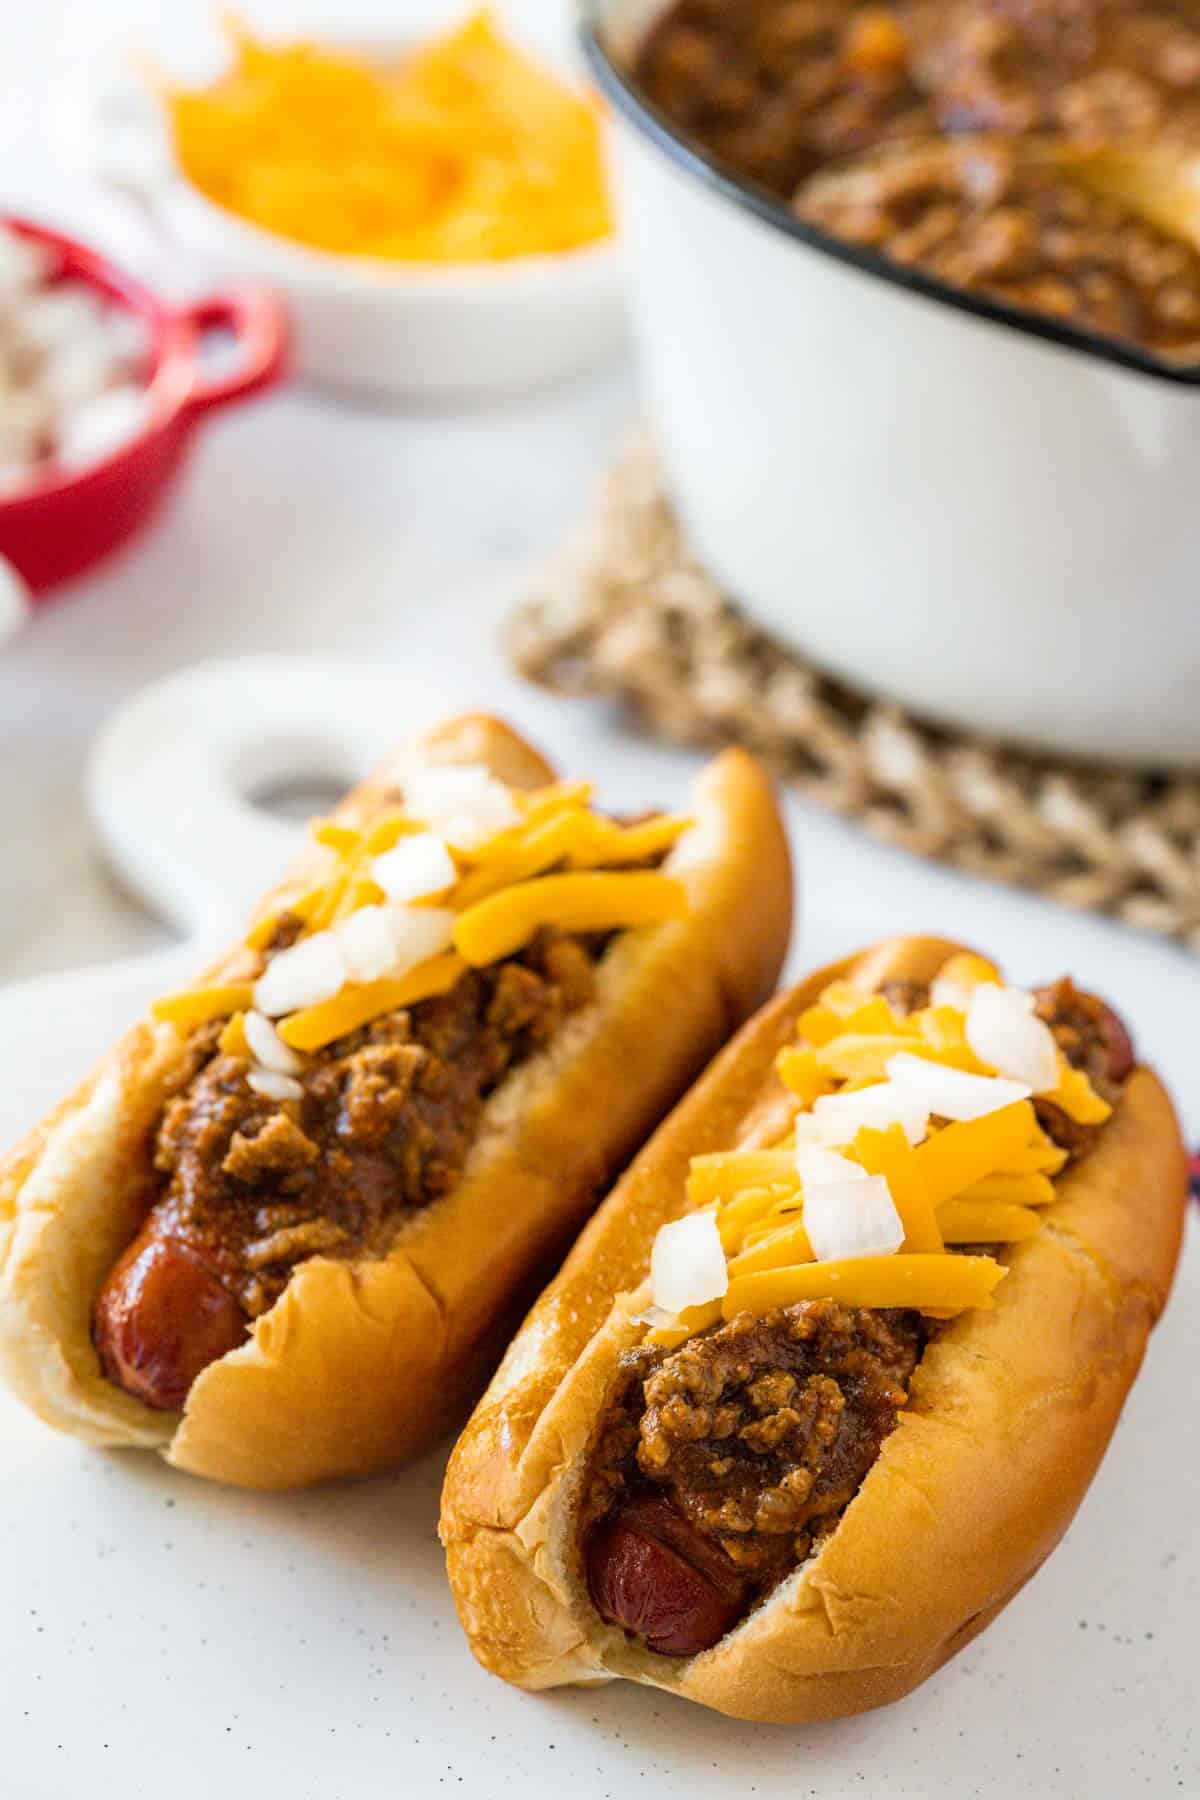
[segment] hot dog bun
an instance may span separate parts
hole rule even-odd
[[[513,1292],[568,1238],[606,1184],[711,1054],[774,986],[790,929],[791,881],[787,847],[770,783],[750,756],[729,751],[700,773],[691,801],[695,824],[671,851],[669,866],[689,890],[686,917],[617,938],[598,967],[596,999],[493,1093],[463,1176],[453,1191],[412,1216],[386,1257],[351,1263],[318,1256],[299,1264],[282,1296],[238,1349],[209,1365],[195,1381],[181,1415],[153,1411],[104,1378],[91,1337],[92,1304],[108,1270],[138,1230],[150,1198],[149,1135],[186,1052],[177,1026],[139,1022],[93,1074],[0,1165],[0,1366],[19,1395],[46,1421],[96,1444],[153,1447],[179,1468],[248,1487],[279,1488],[374,1470],[418,1451],[446,1429],[481,1376]],[[530,745],[496,719],[467,714],[396,754],[338,809],[339,821],[363,824],[381,809],[414,762],[482,762],[512,786],[535,787],[552,778],[550,767]],[[311,881],[314,859],[308,854],[263,905],[263,915],[285,904]],[[209,972],[209,979],[245,980],[247,951],[238,948]],[[754,893],[754,928],[746,929],[746,892]]]
[[[736,1717],[776,1723],[825,1720],[877,1707],[907,1694],[987,1624],[1037,1568],[1065,1531],[1099,1463],[1170,1286],[1180,1244],[1186,1183],[1183,1147],[1169,1098],[1151,1070],[1136,1067],[1096,1147],[1062,1177],[1041,1234],[1009,1249],[995,1310],[961,1313],[928,1348],[912,1381],[909,1403],[839,1523],[817,1551],[711,1650],[687,1660],[655,1655],[599,1619],[583,1579],[576,1521],[586,1459],[620,1353],[642,1336],[632,1319],[649,1293],[621,1294],[642,1281],[657,1226],[684,1211],[687,1164],[699,1152],[770,1143],[786,1128],[785,1097],[772,1069],[778,1050],[794,1038],[797,1018],[833,978],[872,991],[887,979],[927,982],[958,945],[923,937],[892,940],[819,974],[770,1003],[732,1042],[653,1138],[595,1217],[519,1334],[455,1450],[446,1479],[441,1527],[458,1612],[477,1658],[490,1670],[529,1688],[624,1677],[665,1689]]]

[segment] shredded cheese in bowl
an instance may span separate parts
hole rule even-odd
[[[486,10],[391,65],[312,42],[265,44],[238,23],[229,26],[235,58],[226,73],[204,89],[161,84],[175,153],[184,175],[208,200],[271,233],[327,252],[407,263],[481,263],[570,250],[606,239],[613,229],[598,106],[503,38]]]

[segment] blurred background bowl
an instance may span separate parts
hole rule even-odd
[[[448,401],[509,394],[601,361],[620,347],[624,334],[620,252],[616,238],[563,251],[487,262],[427,265],[325,252],[259,228],[210,201],[180,170],[163,106],[137,72],[112,64],[77,69],[58,109],[71,160],[136,203],[162,240],[212,279],[247,278],[272,285],[284,298],[291,318],[293,366],[301,376],[380,400]],[[269,7],[249,5],[237,9],[253,29],[288,38],[310,35],[329,46],[392,61],[410,43],[462,20],[462,1],[408,6],[394,40],[353,30],[353,18],[332,9],[289,8],[285,20]],[[137,48],[184,81],[209,79],[224,63],[216,10],[197,6],[180,32],[176,14],[155,22]],[[580,80],[569,6],[544,9],[501,5],[495,9],[504,27],[572,84]]]

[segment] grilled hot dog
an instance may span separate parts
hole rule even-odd
[[[804,1722],[867,1709],[904,1695],[987,1623],[1040,1564],[1069,1523],[1105,1447],[1174,1273],[1186,1194],[1185,1159],[1170,1102],[1111,1006],[1065,980],[1024,993],[978,957],[940,939],[895,939],[818,975],[768,1006],[725,1051],[627,1172],[527,1321],[455,1450],[443,1490],[442,1531],[459,1616],[483,1665],[529,1688],[628,1675],[744,1718]]]

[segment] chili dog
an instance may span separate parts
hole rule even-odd
[[[987,1624],[1037,1568],[1065,1530],[1100,1460],[1171,1284],[1182,1232],[1186,1162],[1170,1100],[1109,1005],[1064,980],[1025,994],[982,960],[939,938],[895,939],[820,974],[769,1004],[727,1048],[651,1140],[591,1222],[511,1347],[454,1452],[444,1487],[441,1529],[458,1613],[476,1656],[491,1671],[530,1689],[625,1676],[745,1719],[803,1723],[867,1710],[905,1695]]]
[[[155,1448],[177,1467],[250,1487],[283,1487],[372,1470],[420,1450],[446,1428],[485,1369],[520,1287],[578,1226],[606,1182],[776,978],[790,929],[791,881],[786,842],[769,781],[745,753],[725,753],[697,778],[688,815],[621,822],[596,812],[588,783],[560,782],[532,747],[496,720],[469,714],[400,751],[314,830],[314,845],[254,918],[246,939],[190,988],[160,998],[85,1084],[0,1165],[0,1362],[11,1385],[42,1418],[94,1443]],[[746,931],[743,906],[752,885],[756,924]]]

